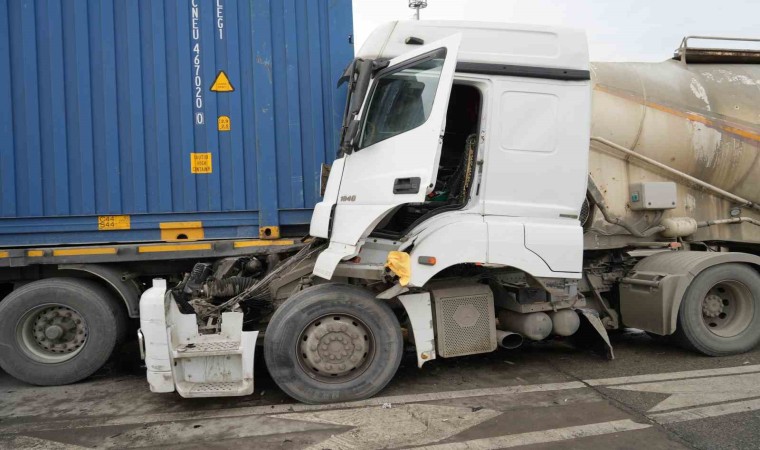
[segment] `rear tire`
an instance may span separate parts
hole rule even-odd
[[[398,369],[403,351],[403,342],[400,326],[394,313],[384,302],[376,300],[371,293],[358,287],[336,284],[313,286],[290,297],[275,313],[267,328],[264,345],[264,355],[269,373],[281,389],[296,400],[306,403],[326,403],[359,400],[373,396],[385,387]]]
[[[118,336],[126,331],[126,314],[109,291],[93,281],[74,278],[51,278],[29,283],[15,290],[0,302],[0,367],[18,380],[37,385],[62,385],[77,382],[93,374],[108,360],[116,344]]]
[[[685,294],[679,309],[677,330],[674,336],[683,347],[711,356],[722,356],[747,352],[756,346],[760,341],[760,274],[752,268],[746,265],[733,263],[720,265],[704,270],[692,282]]]

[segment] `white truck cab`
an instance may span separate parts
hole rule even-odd
[[[454,264],[473,263],[516,267],[541,277],[580,278],[583,242],[578,216],[585,197],[590,121],[590,75],[585,33],[565,28],[462,22],[427,22],[407,21],[382,25],[370,36],[356,57],[365,60],[389,60],[383,68],[373,70],[366,91],[364,100],[348,112],[344,129],[344,153],[331,170],[323,201],[315,209],[310,234],[330,240],[330,245],[318,258],[314,273],[329,280],[340,263],[360,255],[367,240],[396,242],[398,249],[412,247],[410,287],[421,287],[438,272]],[[437,258],[434,266],[418,263],[421,256]],[[450,192],[459,186],[467,192]]]

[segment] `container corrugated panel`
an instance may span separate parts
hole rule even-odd
[[[336,81],[353,56],[351,0],[0,0],[0,246],[161,240],[160,223],[191,222],[190,226],[202,226],[203,238],[257,237],[261,227],[284,227],[309,223],[312,206],[319,200],[320,165],[334,158],[346,89],[336,89]]]

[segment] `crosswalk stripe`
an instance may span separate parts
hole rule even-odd
[[[716,369],[710,369],[650,374],[621,377],[600,379],[584,380],[589,386],[609,386],[614,385],[672,380],[678,379],[706,377],[708,376],[725,375],[760,372],[760,365],[746,365],[744,366],[732,367]]]
[[[335,410],[359,408],[383,405],[389,403],[394,405],[469,398],[582,389],[590,386],[620,388],[625,384],[634,386],[626,386],[627,390],[636,390],[637,383],[653,383],[677,380],[737,375],[760,372],[760,365],[745,365],[735,367],[639,375],[611,378],[528,385],[501,386],[502,387],[377,397],[360,401],[320,405],[286,404],[231,408],[218,410],[200,411],[190,411],[109,417],[83,417],[72,419],[60,419],[43,422],[36,421],[32,423],[0,424],[0,433],[20,433],[45,430],[91,428],[97,427],[156,423],[175,421],[212,419],[264,415],[274,416],[286,413]],[[760,398],[744,401],[652,414],[647,417],[660,423],[672,423],[699,419],[760,409]]]
[[[752,399],[743,401],[700,407],[668,412],[652,414],[648,415],[649,418],[661,424],[665,424],[689,421],[702,419],[737,413],[753,411],[760,409],[760,399]]]
[[[485,450],[509,448],[520,446],[571,440],[584,437],[596,436],[621,432],[638,430],[652,427],[648,424],[637,423],[629,419],[576,426],[537,431],[457,442],[418,447],[427,450]]]
[[[17,433],[29,429],[33,430],[71,428],[83,428],[107,426],[139,424],[185,420],[196,420],[265,414],[270,415],[286,413],[354,408],[372,406],[380,406],[386,403],[395,404],[402,404],[466,398],[528,393],[558,391],[588,387],[584,383],[577,381],[528,385],[520,385],[456,391],[450,391],[416,394],[376,397],[361,401],[316,405],[294,404],[233,408],[221,410],[168,413],[102,418],[95,417],[65,420],[50,421],[43,423],[8,425],[0,425],[0,433]]]

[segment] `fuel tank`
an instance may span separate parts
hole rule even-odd
[[[591,68],[593,87],[592,136],[600,137],[753,202],[760,202],[760,64],[723,64],[683,63],[677,59],[658,63],[592,63]],[[592,140],[589,165],[590,174],[604,196],[611,212],[642,228],[665,217],[691,217],[699,221],[731,218],[731,213],[758,219],[757,212],[692,184],[663,170]],[[635,211],[630,208],[630,184],[648,181],[674,181],[677,185],[677,203],[676,208],[662,211]],[[745,223],[702,228],[691,238],[695,240],[721,240],[760,243],[760,227]],[[603,221],[600,213],[590,218],[586,240],[586,248],[611,248],[631,240],[631,236],[621,236],[620,229]]]

